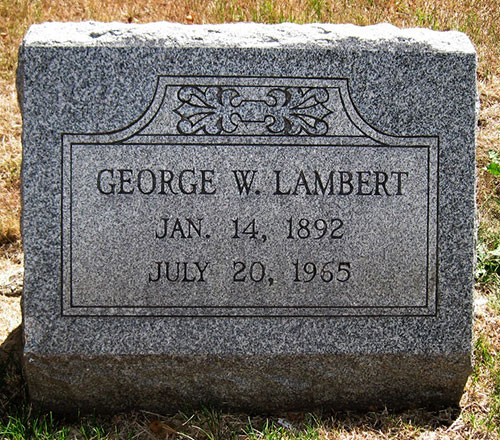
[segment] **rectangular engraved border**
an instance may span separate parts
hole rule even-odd
[[[427,233],[426,294],[424,306],[287,306],[132,306],[74,306],[72,299],[72,232],[72,148],[73,144],[84,145],[99,145],[100,143],[66,142],[69,162],[65,168],[70,178],[65,184],[61,204],[62,209],[66,208],[70,215],[62,216],[61,226],[64,232],[61,249],[62,266],[61,307],[61,315],[87,317],[93,316],[122,317],[268,317],[355,317],[436,316],[438,308],[437,297],[437,235],[436,239],[436,252],[431,245],[432,222],[431,215],[431,190],[432,184],[431,161],[431,150],[433,142],[428,145],[417,144],[392,146],[384,145],[365,145],[370,148],[422,148],[427,150]],[[168,145],[196,145],[208,147],[215,146],[211,143],[195,142],[191,143],[175,142],[168,142]],[[250,148],[259,146],[246,143],[229,143],[225,141],[223,146]],[[354,145],[333,145],[329,138],[330,144],[314,145],[327,148],[332,147],[350,147]],[[432,282],[430,272],[433,264],[436,271],[436,283]],[[305,145],[299,141],[289,145],[299,147],[307,147],[312,145]],[[135,142],[126,142],[123,146],[133,146]],[[288,145],[278,142],[276,146]],[[64,248],[70,250],[65,256]],[[436,207],[436,224],[437,222],[437,205]],[[435,185],[436,191],[438,187],[436,180]],[[363,148],[362,144],[355,147]],[[162,142],[156,145],[166,145]]]

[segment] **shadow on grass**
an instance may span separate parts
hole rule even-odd
[[[258,440],[295,439],[306,440],[336,438],[396,438],[405,439],[418,437],[424,431],[430,431],[437,434],[444,431],[453,424],[459,413],[458,409],[450,408],[434,412],[418,409],[401,412],[393,412],[386,410],[362,413],[347,412],[313,413],[298,412],[264,416],[240,414],[228,414],[207,407],[200,410],[181,412],[173,416],[163,416],[146,412],[142,413],[143,423],[152,432],[164,438],[173,434],[179,438],[217,440],[241,438]]]
[[[22,376],[22,326],[20,325],[12,331],[0,347],[0,404],[4,407],[6,402],[24,397],[24,388]]]

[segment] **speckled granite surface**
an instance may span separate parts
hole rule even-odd
[[[442,33],[419,29],[401,30],[386,24],[362,28],[350,25],[256,25],[188,26],[164,23],[137,25],[86,23],[49,23],[30,27],[19,53],[18,88],[23,115],[23,240],[25,252],[24,324],[26,376],[34,403],[59,411],[118,410],[134,407],[165,410],[206,403],[261,412],[295,409],[442,406],[457,404],[470,370],[475,207],[476,54],[467,36],[456,32]]]

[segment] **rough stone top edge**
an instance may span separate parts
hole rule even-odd
[[[351,24],[299,24],[285,23],[276,25],[252,23],[237,23],[213,25],[186,25],[177,23],[161,22],[143,24],[107,23],[93,22],[63,23],[52,22],[32,25],[28,31],[23,41],[24,46],[39,47],[156,47],[179,48],[183,47],[228,48],[311,48],[325,49],[337,47],[341,45],[346,48],[353,47],[371,48],[417,49],[441,52],[466,53],[475,54],[474,46],[466,35],[457,31],[449,31],[443,32],[420,28],[402,29],[387,23],[368,26],[358,26]]]

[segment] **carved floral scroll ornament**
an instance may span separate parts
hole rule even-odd
[[[177,125],[178,131],[183,134],[208,134],[212,135],[229,134],[236,132],[242,125],[257,124],[262,134],[297,135],[301,134],[316,135],[325,135],[328,130],[328,125],[324,118],[332,112],[323,105],[329,98],[328,91],[324,88],[309,88],[293,87],[271,88],[262,99],[250,99],[244,96],[235,88],[230,88],[219,86],[198,87],[190,86],[182,86],[178,92],[178,99],[183,103],[174,110],[181,118]]]

